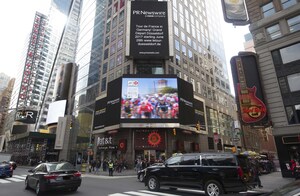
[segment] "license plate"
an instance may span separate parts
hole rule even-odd
[[[58,177],[57,176],[56,181],[62,181],[63,179],[63,177]]]

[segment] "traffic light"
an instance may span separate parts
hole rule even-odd
[[[70,127],[69,125],[71,131],[73,124],[72,118],[70,121]]]
[[[196,128],[199,132],[200,131],[201,125],[200,126],[200,121],[198,121],[198,123],[196,124]]]
[[[232,153],[236,153],[236,147],[234,147],[236,146],[232,147]]]
[[[173,135],[176,136],[176,130],[177,129],[173,128]]]

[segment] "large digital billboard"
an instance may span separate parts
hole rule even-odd
[[[126,54],[134,58],[142,59],[147,58],[167,58],[170,56],[169,51],[169,45],[168,10],[168,2],[148,1],[129,1],[128,3],[129,7],[128,20],[129,25],[127,31],[128,35],[127,36],[127,43],[130,44]]]
[[[178,83],[177,78],[169,78],[165,77],[157,78],[151,77],[153,78],[123,78],[122,81],[121,115],[120,118],[123,119],[177,119],[179,116],[179,109],[178,87]]]

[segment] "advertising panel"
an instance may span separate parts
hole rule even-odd
[[[159,150],[165,150],[166,146],[165,141],[165,132],[160,131],[156,130],[148,129],[139,129],[141,130],[137,130],[134,132],[135,136],[134,135],[135,140],[134,144],[135,144],[134,148],[137,150],[145,150],[143,149],[152,150],[152,149]]]
[[[180,112],[179,114],[180,124],[185,125],[191,125],[195,124],[193,116],[195,113],[194,105],[193,88],[192,84],[183,80],[179,78],[178,79],[179,99],[179,104]]]
[[[129,56],[140,59],[149,58],[164,58],[169,57],[169,50],[168,15],[168,2],[148,1],[130,1],[131,7],[129,16],[130,28],[127,36],[131,40],[126,43],[130,43]]]
[[[256,55],[253,53],[247,52],[249,53],[240,53],[239,56],[232,57],[230,62],[231,64],[232,73],[234,84],[235,92],[239,108],[240,115],[241,119],[244,124],[257,124],[262,125],[268,122],[267,114],[267,110],[265,105],[261,86],[260,81],[260,77],[258,72],[257,65]]]
[[[170,78],[163,77],[159,78],[123,78],[122,85],[121,117],[121,119],[177,119],[179,114],[178,93],[177,78]]]
[[[26,109],[27,110],[18,110],[16,114],[15,121],[16,121],[28,124],[34,124],[36,123],[37,115],[38,112],[34,110],[30,110]]]
[[[65,115],[66,105],[67,101],[65,100],[59,100],[61,101],[56,101],[52,103],[49,104],[49,107],[47,115],[46,123],[47,125],[55,123],[58,123],[58,119],[59,117],[63,117]]]
[[[106,115],[106,108],[107,98],[105,97],[101,99],[96,101],[95,104],[93,127],[93,130],[101,129],[105,127]]]
[[[118,78],[118,79],[108,83],[107,92],[106,112],[106,119],[110,119],[105,121],[105,126],[109,126],[119,124],[120,122],[120,117],[121,99],[121,94],[122,78]]]
[[[222,6],[223,10],[224,20],[229,23],[233,23],[235,25],[247,25],[249,22],[249,20],[246,7],[245,0],[222,0]]]
[[[205,118],[206,120],[205,116],[204,103],[201,101],[197,99],[194,99],[194,103],[195,115],[195,124],[199,124],[200,126],[200,130],[202,131],[206,131],[205,122]]]

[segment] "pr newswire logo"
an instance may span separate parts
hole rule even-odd
[[[144,15],[144,17],[153,17],[151,18],[156,17],[166,17],[166,11],[151,11],[137,10],[133,10],[133,15]]]

